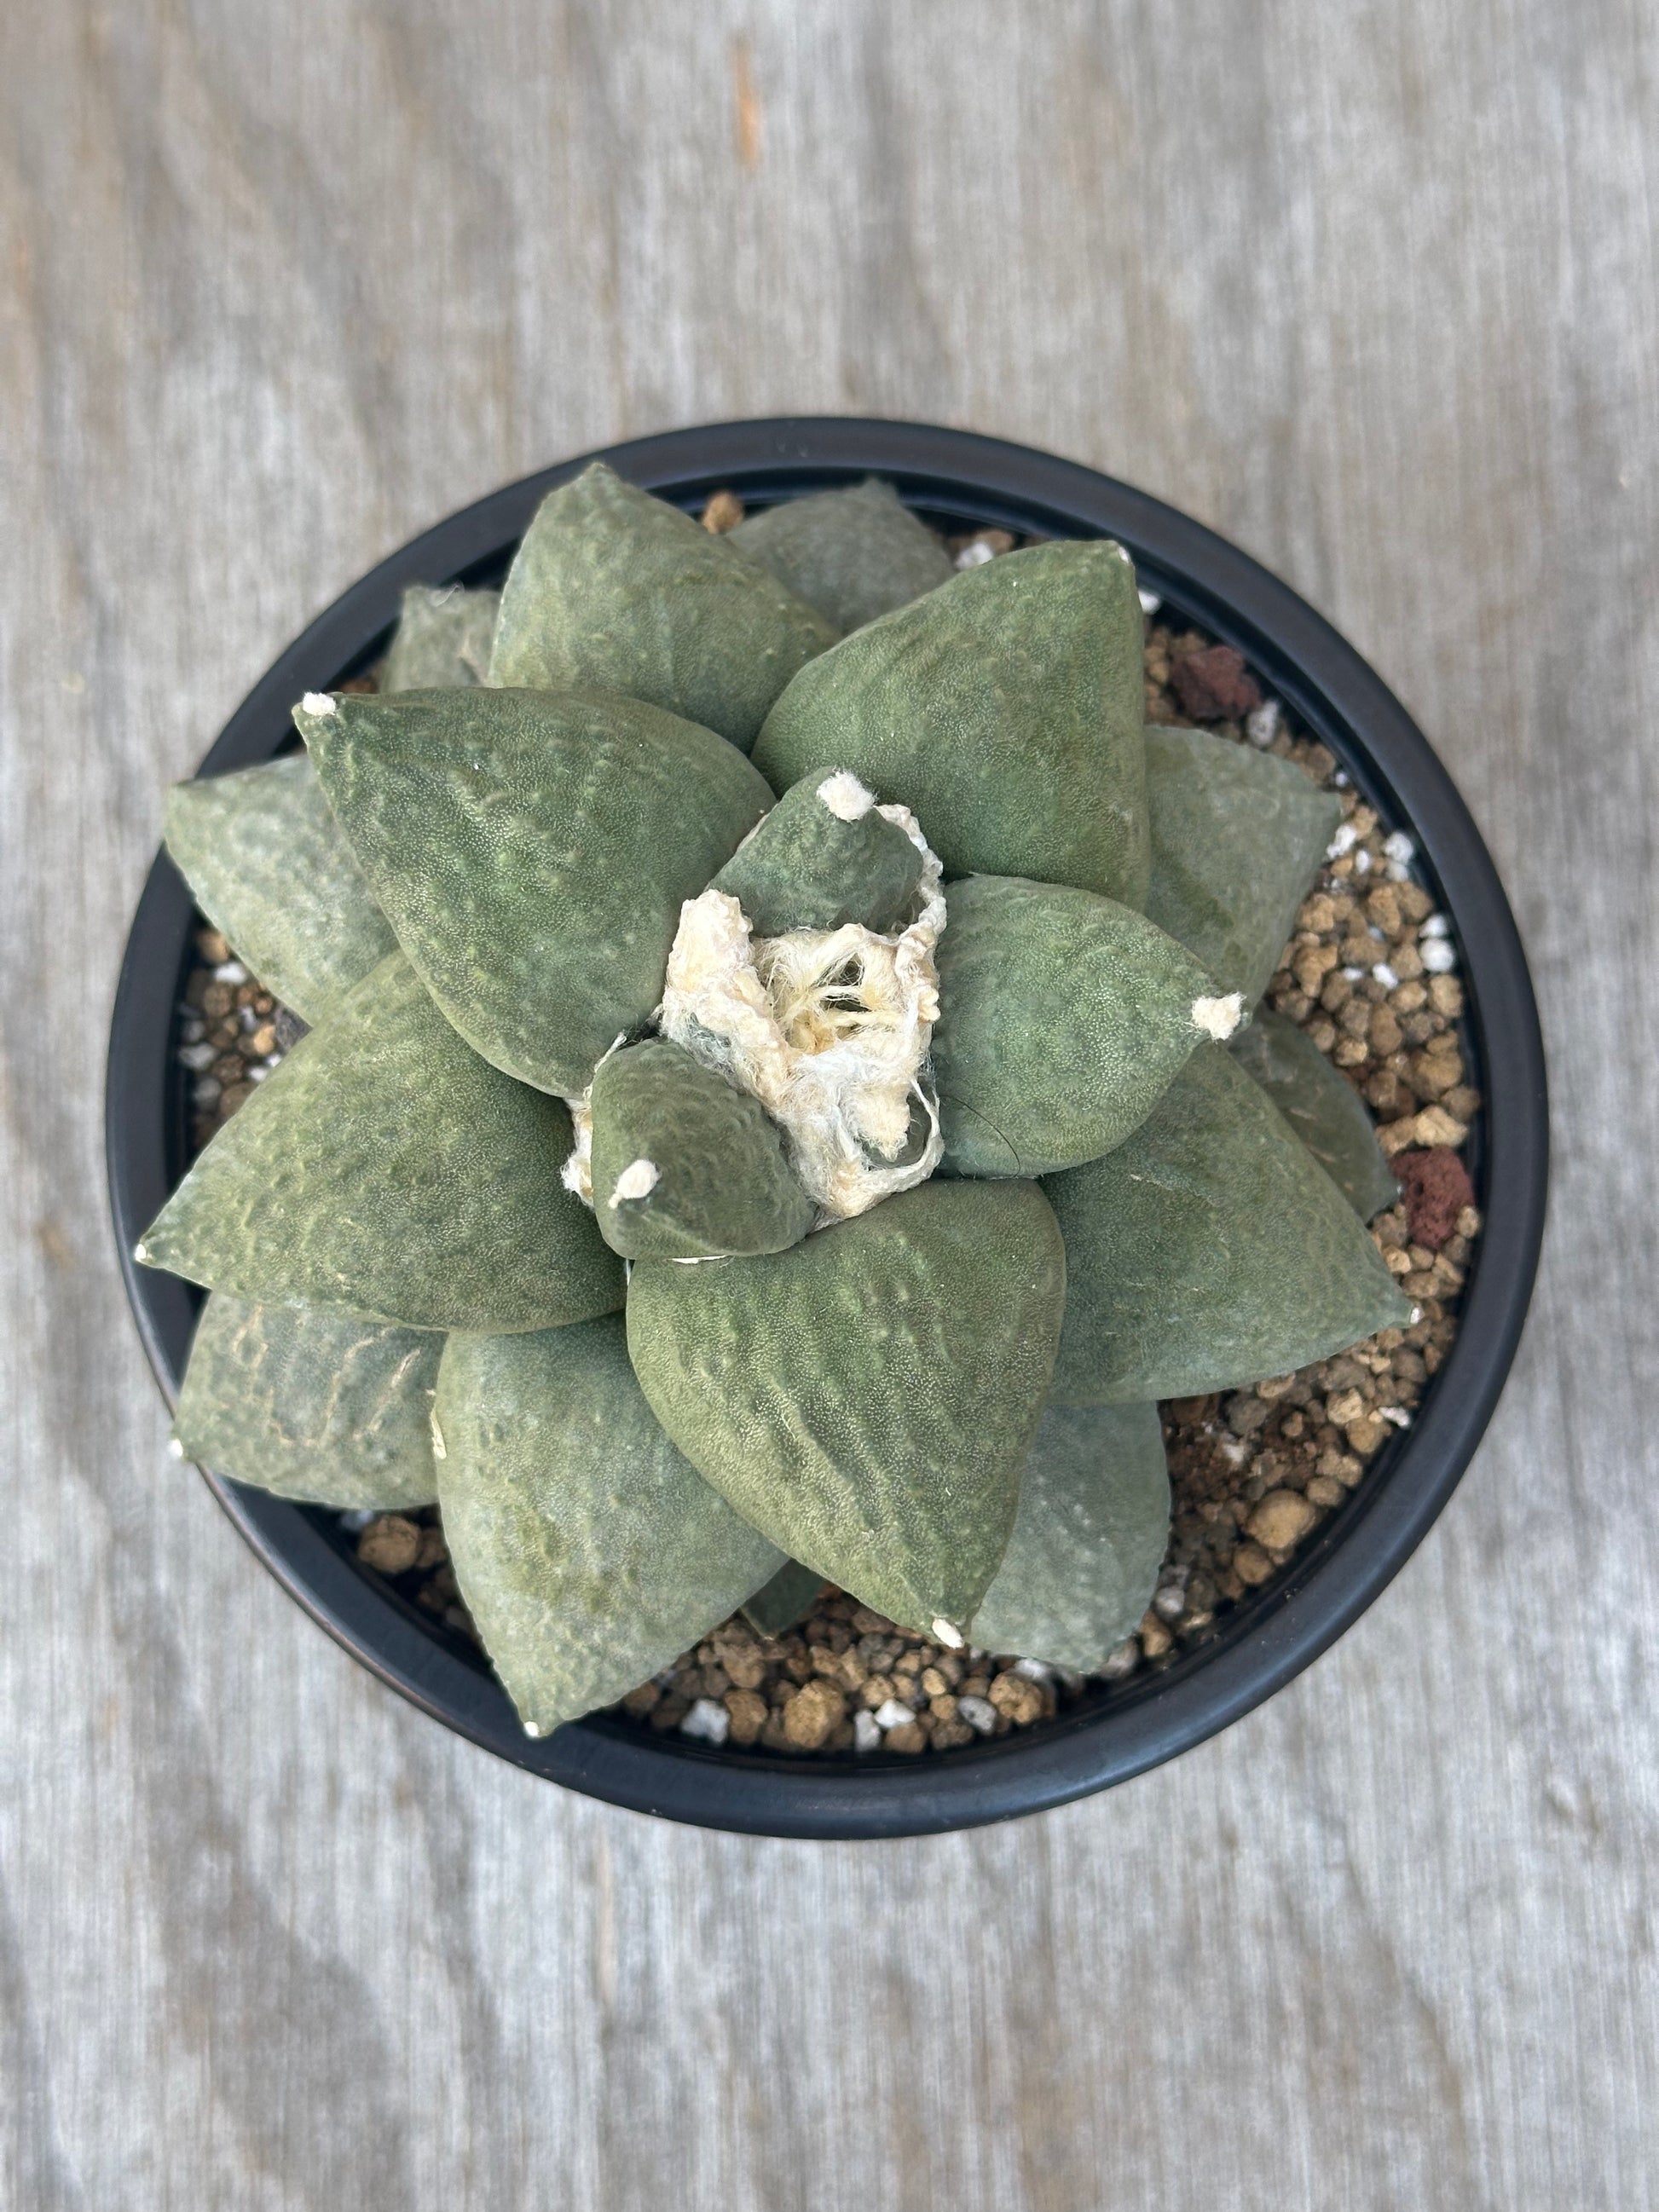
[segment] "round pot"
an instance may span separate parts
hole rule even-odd
[[[659,1736],[601,1715],[530,1740],[477,1650],[359,1567],[334,1516],[208,1474],[213,1492],[264,1563],[305,1609],[356,1658],[431,1716],[518,1765],[611,1802],[704,1826],[789,1838],[874,1838],[940,1832],[1032,1813],[1121,1781],[1188,1748],[1246,1713],[1306,1667],[1368,1606],[1403,1565],[1449,1496],[1483,1433],[1510,1368],[1530,1296],[1541,1237],[1547,1168],[1547,1086],[1537,1012],[1517,931],[1489,854],[1446,772],[1401,705],[1357,653],[1296,593],[1209,530],[1124,483],[1041,453],[958,431],[897,422],[816,417],[752,422],[678,431],[608,449],[601,457],[625,477],[690,507],[726,485],[752,505],[880,473],[930,520],[957,530],[987,525],[1057,537],[1114,536],[1132,553],[1143,584],[1202,630],[1239,648],[1260,678],[1339,759],[1388,825],[1408,829],[1459,942],[1468,1006],[1462,1049],[1486,1103],[1466,1155],[1486,1220],[1453,1347],[1409,1429],[1384,1446],[1362,1483],[1268,1586],[1223,1616],[1212,1639],[1164,1669],[1099,1686],[1048,1723],[944,1754],[794,1759]],[[106,1139],[112,1212],[126,1289],[149,1358],[170,1402],[182,1376],[200,1292],[132,1263],[132,1247],[185,1168],[185,1079],[174,1057],[174,1024],[197,921],[188,890],[164,854],[157,857],[137,908],[112,1016]],[[405,584],[497,580],[543,495],[594,458],[586,454],[501,489],[445,520],[380,564],[317,619],[258,684],[201,764],[210,774],[264,760],[292,743],[291,704],[307,690],[329,690],[371,663],[384,647]]]

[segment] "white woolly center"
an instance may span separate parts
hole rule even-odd
[[[302,698],[301,706],[303,711],[315,717],[332,715],[337,712],[337,702],[330,695],[307,691]]]
[[[624,1202],[645,1198],[655,1188],[660,1178],[659,1168],[650,1159],[641,1158],[630,1164],[618,1176],[608,1203],[612,1211]]]
[[[880,815],[901,826],[924,855],[917,916],[905,929],[885,937],[854,923],[832,932],[800,931],[751,941],[751,927],[737,900],[713,888],[684,904],[670,959],[661,1017],[662,1032],[758,1098],[782,1129],[800,1180],[828,1219],[848,1218],[931,1175],[944,1151],[936,1105],[921,1080],[939,1006],[933,951],[946,921],[941,866],[907,808],[884,805]],[[918,1103],[929,1120],[928,1137],[917,1158],[898,1164]]]
[[[816,797],[834,816],[845,822],[851,823],[863,818],[876,804],[874,793],[866,788],[856,775],[849,771],[836,771],[817,787]]]
[[[1224,1042],[1231,1037],[1243,1019],[1243,1004],[1242,994],[1233,993],[1219,997],[1200,997],[1194,1001],[1191,1010],[1193,1024],[1214,1041]]]

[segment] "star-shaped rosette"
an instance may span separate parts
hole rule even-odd
[[[1294,764],[1200,731],[1143,728],[1142,616],[1131,561],[1111,542],[1043,543],[957,573],[939,542],[879,483],[799,500],[718,536],[596,464],[544,502],[500,592],[412,592],[376,694],[309,695],[295,710],[305,751],[172,793],[167,842],[206,915],[311,1030],[202,1153],[140,1245],[139,1258],[210,1287],[174,1431],[185,1455],[285,1495],[356,1510],[438,1504],[459,1587],[501,1677],[532,1735],[618,1698],[797,1562],[796,1588],[827,1577],[904,1627],[1091,1671],[1140,1619],[1165,1547],[1170,1502],[1156,1404],[1282,1374],[1410,1316],[1363,1220],[1392,1190],[1362,1107],[1334,1069],[1251,1019],[1340,812]]]

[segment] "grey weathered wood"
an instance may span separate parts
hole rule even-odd
[[[1640,2208],[1656,2202],[1656,1537],[1654,893],[1659,27],[1642,0],[1044,5],[983,0],[56,0],[0,24],[3,1086],[1,1403],[11,1505],[0,1666],[0,2203],[21,2208],[731,2207],[1175,2208]],[[1133,478],[1232,533],[1320,603],[1396,684],[1442,746],[1504,865],[1536,962],[1554,1057],[1559,1153],[1553,1243],[1522,1363],[1474,1473],[1409,1571],[1327,1661],[1225,1738],[1115,1795],[1000,1832],[878,1848],[781,1847],[677,1831],[563,1796],[472,1753],[380,1689],[304,1621],[162,1449],[164,1425],[116,1287],[97,1158],[101,1044],[125,922],[158,835],[162,780],[187,771],[247,684],[313,610],[404,536],[501,479],[602,440],[694,420],[793,409],[928,416],[1050,446]]]

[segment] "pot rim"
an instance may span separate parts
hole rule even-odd
[[[227,724],[198,771],[215,774],[268,758],[291,736],[290,704],[307,690],[329,690],[377,657],[407,583],[480,582],[501,568],[545,493],[597,459],[656,493],[691,507],[724,486],[755,504],[879,473],[935,520],[1057,536],[1114,536],[1131,552],[1143,586],[1244,658],[1392,824],[1407,828],[1459,945],[1468,1007],[1466,1039],[1485,1099],[1469,1160],[1485,1220],[1451,1348],[1415,1418],[1266,1591],[1233,1607],[1213,1639],[1157,1674],[1144,1670],[1040,1727],[920,1759],[878,1754],[800,1760],[660,1736],[600,1715],[532,1741],[471,1647],[357,1567],[328,1515],[208,1474],[204,1477],[252,1549],[296,1601],[355,1657],[428,1714],[515,1765],[607,1802],[703,1826],[790,1838],[878,1838],[940,1832],[1033,1814],[1127,1779],[1194,1746],[1248,1713],[1317,1658],[1379,1595],[1421,1540],[1462,1476],[1494,1409],[1520,1340],[1541,1247],[1548,1168],[1547,1092],[1539,1017],[1519,934],[1493,864],[1453,782],[1401,704],[1339,633],[1285,583],[1206,526],[1127,483],[1040,451],[941,426],[849,417],[788,417],[684,428],[586,453],[498,489],[416,537],[348,588],[274,663]],[[131,1248],[185,1169],[184,1079],[172,1056],[174,1012],[195,921],[191,896],[163,851],[150,868],[126,948],[112,1022],[106,1101],[106,1144],[112,1211],[125,1285],[147,1356],[170,1406],[175,1400],[200,1297],[181,1280],[135,1265]]]

